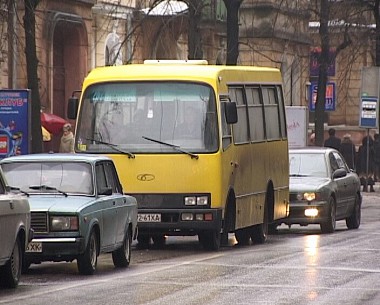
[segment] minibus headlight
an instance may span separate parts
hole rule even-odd
[[[199,196],[201,197],[197,197],[197,205],[207,205],[208,203],[208,197],[206,196]]]
[[[184,197],[184,204],[187,206],[196,206],[194,205],[201,206],[205,206],[209,204],[208,197],[209,196],[186,196],[188,197]]]
[[[190,197],[185,197],[184,200],[185,205],[187,206],[191,206],[196,205],[197,201],[195,196],[188,196]]]

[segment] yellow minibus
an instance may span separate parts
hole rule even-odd
[[[137,198],[138,206],[138,242],[141,247],[147,247],[152,240],[156,246],[164,245],[166,236],[173,235],[188,236],[197,235],[200,243],[206,250],[217,250],[228,241],[228,233],[234,233],[238,244],[259,243],[265,242],[268,232],[277,220],[287,216],[289,204],[289,176],[288,145],[281,73],[278,69],[262,67],[209,65],[204,61],[145,61],[145,63],[97,68],[90,72],[84,81],[80,99],[74,96],[69,100],[68,117],[76,120],[75,139],[75,149],[77,153],[103,154],[110,156],[114,161],[125,192]]]

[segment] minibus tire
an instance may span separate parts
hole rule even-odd
[[[198,234],[198,239],[200,243],[205,250],[212,251],[218,251],[220,247],[221,241],[221,235],[220,231],[213,230],[209,230],[207,231],[203,231],[199,233]]]

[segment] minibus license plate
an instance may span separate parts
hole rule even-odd
[[[139,213],[138,216],[138,222],[161,222],[161,214],[149,214]]]

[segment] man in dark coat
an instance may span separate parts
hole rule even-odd
[[[351,135],[349,134],[345,134],[341,143],[340,147],[340,151],[350,169],[355,169],[355,167],[356,159],[355,161],[356,151],[355,146],[351,139]]]
[[[329,147],[334,148],[337,150],[340,150],[341,140],[337,137],[335,135],[335,129],[333,128],[331,128],[328,130],[329,136],[325,141],[324,144],[325,147]]]

